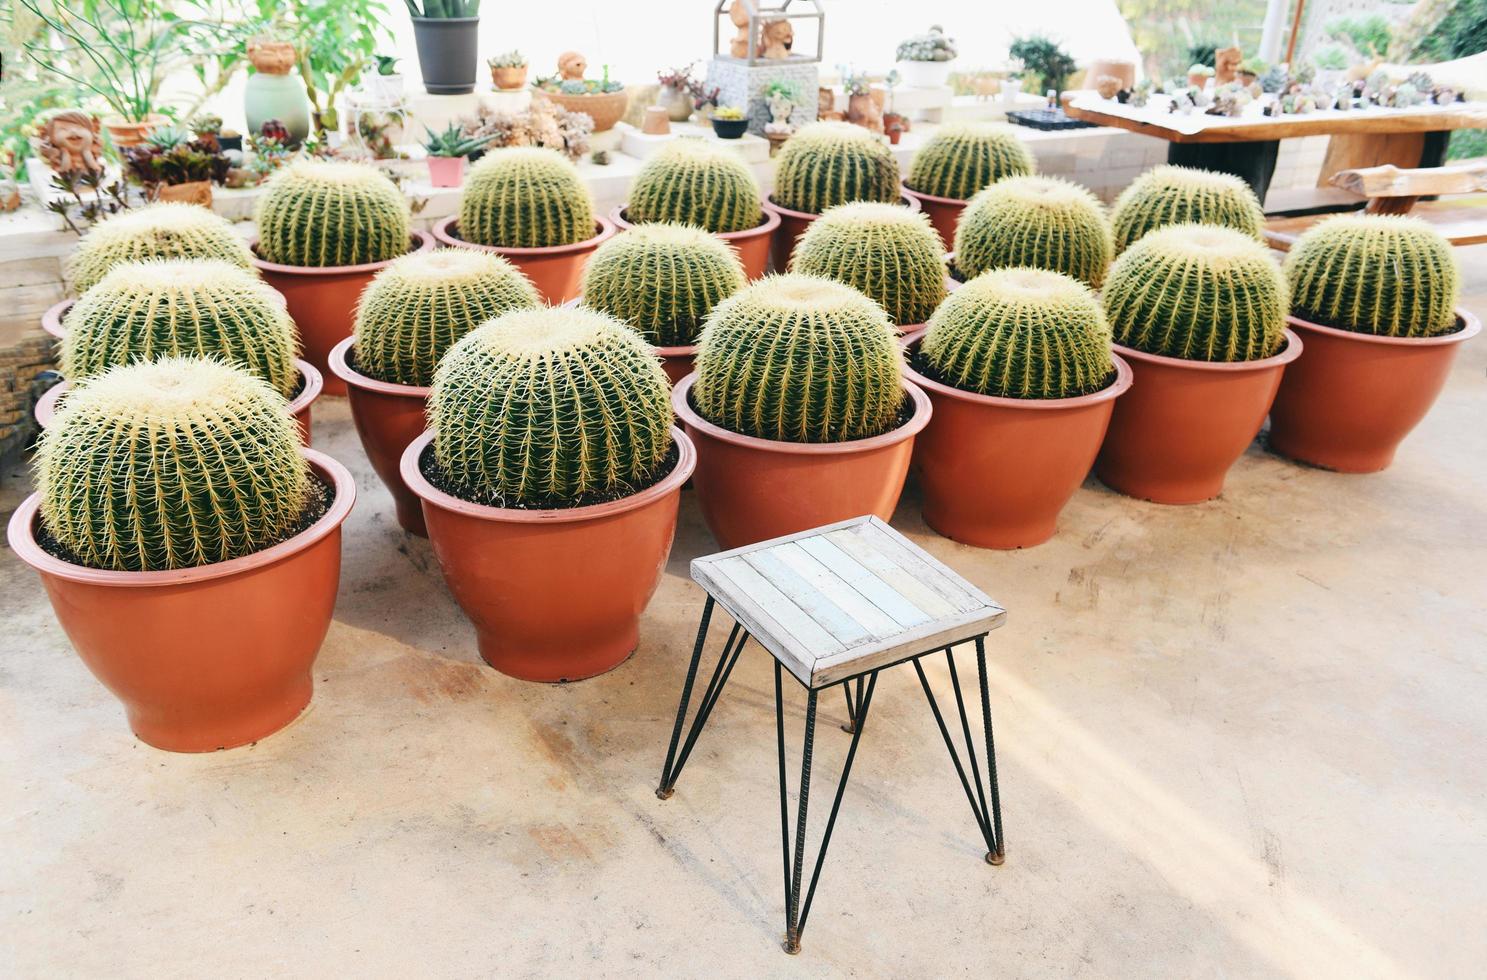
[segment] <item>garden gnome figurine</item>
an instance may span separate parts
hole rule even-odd
[[[567,51],[560,55],[558,61],[559,74],[562,80],[583,80],[587,65],[585,57],[577,51]]]
[[[1238,68],[1243,59],[1242,50],[1236,46],[1217,50],[1215,54],[1215,70],[1214,81],[1215,87],[1234,81],[1237,75]]]
[[[37,137],[38,153],[52,171],[59,173],[102,173],[104,169],[99,119],[80,109],[67,109],[50,114],[41,125]]]

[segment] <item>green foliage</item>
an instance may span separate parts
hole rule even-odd
[[[721,240],[701,229],[679,225],[651,223],[636,226],[603,243],[591,257],[584,272],[583,295],[586,306],[611,314],[638,330],[650,344],[659,347],[687,346],[695,343],[703,322],[718,302],[742,288],[746,278],[737,254]]]
[[[1276,354],[1282,344],[1287,298],[1287,284],[1265,246],[1242,233],[1224,227],[1191,224],[1159,229],[1144,237],[1115,260],[1104,288],[1103,301],[1115,342],[1133,349],[1170,357],[1213,362],[1249,361]]]
[[[734,153],[700,140],[674,140],[645,162],[632,184],[625,217],[633,223],[664,222],[694,225],[715,233],[743,231],[758,227],[763,220],[758,183],[749,167]]]
[[[1008,178],[987,188],[971,199],[958,224],[954,246],[957,272],[970,280],[993,268],[1029,267],[1061,272],[1098,289],[1103,282],[1114,251],[1112,233],[1099,200],[1084,187],[1058,177],[1028,176]]]
[[[1410,62],[1417,63],[1431,63],[1466,57],[1487,50],[1487,0],[1458,0],[1447,5],[1444,15],[1410,51],[1401,53],[1400,61],[1406,53]]]
[[[124,571],[149,571],[193,567],[238,558],[272,545],[293,531],[306,505],[310,477],[300,450],[299,433],[283,398],[265,382],[227,364],[206,359],[174,357],[110,369],[70,391],[52,425],[41,436],[36,462],[43,526],[66,550],[87,566]]]
[[[1389,22],[1378,13],[1365,16],[1335,18],[1327,23],[1326,30],[1328,36],[1335,39],[1347,39],[1364,59],[1382,58],[1389,48],[1391,34]]]
[[[552,247],[585,241],[595,236],[595,219],[591,197],[575,166],[557,151],[536,147],[513,147],[490,151],[472,168],[466,180],[460,203],[459,234],[464,240],[484,245],[507,247]]]
[[[853,288],[826,279],[793,273],[759,279],[715,308],[700,337],[692,399],[698,412],[712,422],[737,433],[777,441],[804,443],[840,442],[876,436],[896,427],[903,400],[901,358],[892,326],[881,308]]]
[[[562,507],[601,496],[623,497],[651,482],[671,451],[670,385],[660,363],[639,334],[611,316],[588,309],[559,307],[512,311],[471,332],[452,347],[438,367],[429,404],[435,461],[457,497],[492,506]]]
[[[1004,178],[1032,174],[1037,169],[1034,157],[1009,126],[995,123],[963,123],[943,126],[915,153],[910,165],[907,185],[912,189],[929,195],[962,200],[968,199],[984,188]]]
[[[785,143],[778,156],[773,197],[775,203],[792,210],[818,214],[835,205],[857,201],[896,202],[900,195],[898,165],[887,144],[862,127],[843,122],[816,122],[803,127]]]
[[[1487,156],[1487,129],[1478,129],[1474,130],[1457,130],[1452,132],[1446,156],[1448,160],[1466,159]]]
[[[331,267],[359,265],[390,260],[409,251],[411,231],[409,205],[396,185],[377,169],[365,164],[302,159],[278,171],[269,181],[255,213],[259,232],[258,252],[268,262],[301,267]]]
[[[1211,0],[1117,0],[1118,11],[1130,29],[1137,51],[1142,53],[1147,77],[1159,79],[1181,73],[1188,65],[1198,61],[1213,66],[1212,50],[1241,42],[1247,49],[1257,46],[1266,11],[1266,0],[1232,0],[1219,4]]]
[[[957,55],[958,51],[955,40],[945,35],[940,25],[932,25],[925,34],[911,36],[898,44],[896,51],[896,61],[941,62],[953,60]]]
[[[1258,240],[1263,235],[1264,213],[1253,191],[1242,179],[1228,174],[1164,164],[1143,173],[1120,194],[1114,206],[1112,220],[1116,251],[1121,252],[1154,228],[1191,223],[1210,224],[1236,229]]]
[[[466,136],[460,122],[451,122],[440,134],[425,126],[428,138],[423,145],[430,156],[443,157],[466,157],[475,151],[483,148],[495,139],[495,134],[483,136]]]
[[[1426,222],[1406,216],[1340,215],[1319,223],[1302,235],[1289,251],[1284,269],[1291,288],[1291,310],[1296,316],[1316,323],[1361,333],[1398,337],[1427,337],[1448,333],[1456,327],[1456,307],[1460,293],[1460,273],[1452,245]]]
[[[1187,49],[1187,60],[1190,64],[1201,65],[1213,70],[1216,66],[1216,52],[1222,45],[1218,43],[1201,43],[1190,45]]]
[[[431,386],[437,365],[449,348],[476,327],[509,311],[540,306],[540,298],[531,283],[513,264],[493,253],[468,249],[440,249],[401,256],[379,272],[363,293],[358,304],[354,330],[356,369],[371,377],[391,383],[423,387]]]
[[[411,17],[425,19],[449,19],[478,17],[480,0],[422,0],[421,7],[418,0],[404,0]]]
[[[227,220],[200,206],[171,202],[161,202],[122,212],[94,226],[81,240],[66,264],[67,274],[77,294],[84,294],[118,264],[152,258],[185,258],[218,259],[246,269],[252,269],[252,255],[243,239]]]
[[[1052,89],[1061,93],[1067,79],[1078,68],[1075,60],[1054,41],[1042,35],[1014,38],[1009,47],[1009,57],[1020,64],[1023,70],[1035,74],[1040,80],[1039,89]]]
[[[924,323],[946,295],[943,245],[926,216],[895,204],[860,202],[831,208],[809,226],[796,248],[789,266],[793,272],[828,278],[850,285],[880,304],[894,324],[901,326]]]

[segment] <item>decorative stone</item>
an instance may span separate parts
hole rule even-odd
[[[818,63],[812,62],[781,61],[751,65],[722,58],[714,58],[709,63],[706,79],[706,86],[719,88],[718,104],[744,107],[749,123],[748,132],[761,136],[772,119],[763,90],[772,82],[779,81],[793,85],[802,96],[791,112],[790,123],[797,128],[816,119],[819,82]]]

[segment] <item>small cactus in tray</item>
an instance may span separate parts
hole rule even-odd
[[[461,238],[476,244],[512,248],[552,247],[583,242],[595,236],[595,218],[591,197],[575,166],[555,150],[536,147],[513,147],[490,151],[474,166],[467,177],[460,203],[458,230]]]
[[[383,262],[407,253],[410,248],[410,208],[401,191],[387,176],[368,164],[302,159],[282,169],[271,178],[255,212],[259,233],[258,252],[264,260],[277,264],[301,267],[344,267]]]
[[[819,214],[836,205],[858,201],[896,202],[900,199],[899,168],[889,146],[863,127],[843,122],[816,122],[803,127],[783,145],[777,161],[773,199],[779,206],[806,213]]]
[[[925,215],[894,204],[861,202],[833,207],[809,226],[796,248],[790,265],[793,272],[826,277],[853,286],[880,304],[895,325],[923,324],[946,295],[942,242]]]
[[[158,202],[119,213],[96,225],[85,234],[66,263],[68,275],[79,296],[99,282],[115,265],[149,258],[203,258],[218,259],[246,269],[252,269],[252,255],[246,243],[227,220],[198,205],[172,202]]]
[[[969,280],[989,269],[1023,267],[1046,269],[1069,275],[1096,289],[1102,284],[1113,255],[1113,238],[1101,204],[1086,188],[1061,178],[1042,176],[1023,176],[1002,180],[973,196],[960,219],[955,238],[955,264],[958,274]]]
[[[689,139],[672,141],[645,162],[632,183],[626,213],[627,220],[633,223],[664,222],[694,225],[715,233],[745,231],[759,226],[763,218],[758,183],[747,165],[733,152],[714,147],[703,141]]]
[[[966,200],[985,188],[1005,178],[1029,175],[1036,171],[1035,159],[1010,126],[997,123],[966,123],[941,127],[912,157],[906,184],[911,189],[921,193],[951,199]]]
[[[1117,254],[1155,228],[1193,223],[1223,226],[1237,230],[1258,241],[1263,235],[1264,215],[1260,203],[1251,188],[1240,178],[1229,174],[1165,164],[1143,173],[1119,195],[1113,209],[1112,222]]]

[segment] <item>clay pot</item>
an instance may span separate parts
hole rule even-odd
[[[103,128],[107,131],[112,142],[117,149],[123,149],[141,144],[150,133],[169,121],[163,114],[149,113],[144,120],[136,122],[128,121],[121,115],[115,114],[105,117],[102,121]]]
[[[208,208],[212,206],[212,186],[210,180],[203,180],[174,185],[166,184],[156,185],[153,194],[154,200],[194,204]]]
[[[796,243],[806,230],[821,215],[789,209],[775,203],[770,196],[765,199],[764,208],[777,214],[780,223],[772,238],[771,259],[775,271],[784,271],[788,266],[788,262]],[[904,193],[900,202],[914,212],[920,210],[920,202]]]
[[[303,451],[312,468],[335,490],[329,510],[312,526],[294,537],[255,554],[195,568],[153,572],[120,572],[88,568],[59,560],[37,545],[40,495],[28,496],[10,520],[8,538],[14,553],[39,573],[59,622],[88,668],[124,704],[130,727],[143,742],[173,752],[205,752],[252,743],[288,725],[307,707],[312,694],[311,668],[332,619],[341,567],[341,526],[353,506],[355,490],[350,473],[338,461],[313,450]]]
[[[322,267],[299,267],[268,262],[257,255],[258,238],[249,241],[255,267],[266,282],[284,295],[289,314],[295,322],[301,341],[304,358],[323,373],[328,371],[328,353],[339,341],[352,334],[356,307],[363,289],[391,260],[348,266]],[[425,232],[413,231],[409,251],[422,251],[432,247],[432,241]],[[325,380],[325,394],[339,396],[346,395],[345,386],[339,378],[332,377]]]
[[[492,82],[495,88],[502,91],[511,91],[525,88],[528,71],[528,66],[522,64],[521,66],[491,67]]]
[[[719,238],[732,247],[738,255],[749,280],[762,278],[768,271],[771,242],[774,234],[780,223],[780,214],[769,208],[763,208],[763,222],[754,228],[741,231],[714,233]],[[633,227],[626,214],[626,205],[621,205],[610,212],[609,219],[620,231]]]
[[[732,432],[702,418],[690,404],[689,394],[697,375],[691,374],[673,386],[672,403],[677,416],[697,445],[698,463],[693,483],[705,522],[722,549],[729,549],[869,513],[890,521],[903,487],[917,434],[928,424],[932,409],[928,396],[912,382],[903,384],[914,410],[910,420],[890,432],[870,438],[837,443],[795,443],[763,439]]]
[[[653,105],[645,108],[641,129],[641,133],[649,135],[665,135],[670,133],[670,121],[666,107],[658,105]]]
[[[605,218],[597,217],[594,236],[578,243],[558,246],[529,248],[490,246],[469,242],[459,237],[458,215],[451,215],[435,224],[432,229],[433,237],[443,245],[491,251],[509,260],[527,276],[545,302],[556,305],[577,297],[581,291],[583,271],[590,256],[597,247],[616,233],[615,227]]]
[[[1130,363],[1134,385],[1116,404],[1095,468],[1097,477],[1109,487],[1127,495],[1159,503],[1184,504],[1205,501],[1220,494],[1226,473],[1259,432],[1276,394],[1285,366],[1302,354],[1302,341],[1288,329],[1282,351],[1268,358],[1243,362],[1205,362],[1165,357],[1114,345],[1115,352]]]
[[[428,166],[431,186],[438,188],[448,188],[459,187],[462,181],[466,161],[464,157],[451,157],[429,156],[426,161]]]
[[[1053,399],[1023,399],[982,395],[948,386],[906,368],[906,375],[927,392],[934,411],[928,426],[916,439],[915,460],[924,497],[923,512],[926,522],[937,532],[956,541],[980,547],[1005,549],[1031,547],[1049,539],[1055,532],[1058,515],[1087,476],[1099,450],[1117,398],[1131,387],[1132,370],[1124,360],[1115,356],[1116,378],[1107,388],[1084,396]],[[920,336],[913,336],[907,348],[911,355],[917,348]]]
[[[330,369],[346,386],[354,423],[365,452],[374,470],[392,495],[399,525],[408,532],[424,537],[428,535],[420,502],[404,482],[400,471],[402,455],[407,446],[424,431],[427,425],[425,410],[430,388],[396,384],[375,379],[361,373],[348,364],[356,338],[348,336],[334,347],[329,358]]]
[[[1304,354],[1287,368],[1271,412],[1269,448],[1283,456],[1341,472],[1372,473],[1389,467],[1399,444],[1425,416],[1443,388],[1461,344],[1480,333],[1481,322],[1466,309],[1459,309],[1456,332],[1431,338],[1394,338],[1346,331],[1289,317],[1290,326],[1304,339]]]
[[[427,431],[410,444],[400,460],[403,481],[420,498],[433,549],[451,593],[475,627],[480,655],[494,668],[516,678],[540,681],[574,680],[603,673],[622,663],[637,647],[639,618],[660,581],[672,546],[682,485],[692,473],[697,458],[690,439],[673,427],[679,458],[672,472],[655,485],[620,500],[570,509],[530,510],[489,507],[461,500],[436,489],[423,475],[419,461],[434,435]]]
[[[940,237],[944,247],[947,252],[953,249],[957,225],[961,215],[967,205],[968,200],[942,197],[917,192],[906,184],[901,184],[902,193],[907,198],[915,201],[928,216],[932,225]]]
[[[544,91],[539,94],[567,111],[587,114],[594,120],[593,132],[597,133],[609,130],[624,117],[628,107],[629,93],[623,90],[608,93],[568,94]]]

